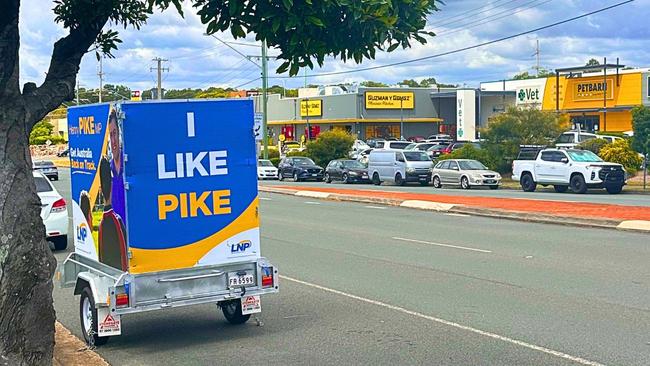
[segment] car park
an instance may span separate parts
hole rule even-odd
[[[433,187],[440,188],[445,185],[450,185],[459,186],[464,189],[469,189],[474,186],[487,186],[491,189],[498,189],[502,178],[499,173],[490,170],[477,160],[463,159],[451,159],[438,162],[433,170],[432,175]]]
[[[47,161],[37,161],[33,162],[33,170],[41,173],[48,178],[52,180],[58,181],[59,176],[58,174],[58,170],[55,164],[51,161]]]
[[[366,144],[371,148],[379,148],[383,147],[383,142],[386,141],[385,139],[381,138],[369,138],[371,139],[367,139]],[[378,146],[379,141],[380,142],[382,143],[381,146]]]
[[[419,142],[423,142],[427,139],[423,136],[411,136],[406,139],[407,141],[419,143]]]
[[[408,182],[418,182],[422,185],[428,185],[431,181],[431,171],[433,167],[433,163],[424,152],[418,151],[375,150],[374,150],[369,154],[368,169],[368,173],[374,185],[379,185],[385,181],[389,181],[402,186]]]
[[[532,158],[528,151],[525,157],[521,152],[519,158],[513,161],[512,167],[513,171],[512,179],[518,181],[525,192],[534,192],[538,184],[545,186],[552,185],[557,193],[564,193],[570,188],[573,192],[583,194],[590,188],[605,188],[609,194],[616,194],[621,192],[623,187],[626,183],[626,174],[623,165],[605,162],[593,152],[587,150],[565,149],[542,149]]]
[[[367,169],[365,165],[356,160],[338,159],[330,162],[326,168],[325,171],[324,179],[326,183],[330,183],[333,181],[341,181],[344,183],[369,183],[370,181]]]
[[[322,181],[324,176],[324,169],[316,164],[310,159],[306,157],[286,157],[281,160],[278,167],[278,179],[282,180],[285,178],[292,178],[297,182],[305,180],[309,180]]]
[[[450,143],[448,142],[440,142],[426,150],[426,152],[431,160],[436,160],[442,153]]]
[[[287,153],[297,151],[303,151],[304,149],[300,143],[296,141],[286,141],[282,143],[282,152],[286,154]]]
[[[278,179],[278,169],[272,164],[270,160],[260,159],[258,162],[257,171],[257,175],[259,180],[268,179]]]
[[[34,171],[33,176],[35,183],[38,196],[41,202],[41,211],[40,215],[46,228],[46,240],[52,242],[55,250],[65,250],[67,247],[68,223],[67,205],[65,200],[59,193],[44,174]]]

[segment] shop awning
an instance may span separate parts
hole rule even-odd
[[[399,123],[403,121],[405,123],[442,123],[444,120],[440,118],[404,118],[403,120],[399,118],[379,118],[369,119],[347,118],[341,119],[309,119],[309,124],[350,124],[361,123],[365,124],[372,123]],[[268,121],[268,125],[306,125],[308,120],[302,119],[300,120],[288,120]]]
[[[628,111],[632,110],[635,106],[629,105],[631,106],[620,106],[604,108],[603,107],[597,108],[589,108],[575,109],[559,110],[560,113],[574,114],[585,113],[602,113],[606,111],[611,112]]]

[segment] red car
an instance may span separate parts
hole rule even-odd
[[[468,144],[474,145],[473,146],[478,149],[482,149],[479,143],[473,142],[455,142],[448,145],[441,151],[441,155],[448,154],[449,154],[453,151],[459,149]]]
[[[421,142],[423,142],[427,139],[423,136],[412,136],[407,138],[407,141],[418,143]]]

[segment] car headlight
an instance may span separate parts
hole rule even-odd
[[[416,172],[415,168],[407,168],[406,171],[408,173],[414,173]]]
[[[358,173],[354,171],[350,171],[349,174],[351,176],[357,176],[358,174]]]
[[[501,175],[498,173],[496,175],[496,179],[502,179]]]

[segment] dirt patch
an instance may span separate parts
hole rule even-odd
[[[53,366],[108,366],[110,365],[95,352],[87,348],[86,344],[74,335],[57,321],[55,325],[55,344]]]

